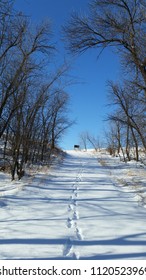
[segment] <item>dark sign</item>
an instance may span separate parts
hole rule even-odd
[[[74,145],[74,149],[79,149],[81,147],[78,145]]]

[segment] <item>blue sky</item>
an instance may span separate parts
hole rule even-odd
[[[64,58],[68,59],[72,61],[72,68],[69,74],[74,77],[79,82],[68,87],[67,91],[70,97],[69,116],[71,119],[76,120],[76,124],[69,129],[64,136],[60,144],[63,149],[72,149],[73,145],[79,143],[79,137],[80,133],[87,131],[95,136],[99,137],[104,142],[104,131],[107,124],[105,121],[108,111],[111,110],[107,105],[108,101],[107,96],[107,80],[116,80],[120,77],[121,71],[119,67],[119,61],[117,56],[109,49],[105,50],[98,59],[98,50],[89,50],[85,53],[75,58],[69,57],[65,49],[65,45],[60,36],[61,31],[61,27],[67,20],[72,11],[77,11],[81,13],[86,10],[87,12],[89,0],[15,0],[15,5],[17,10],[21,10],[26,14],[31,17],[33,22],[39,22],[45,19],[50,19],[52,23],[52,28],[54,35],[53,41],[55,41],[59,50],[57,58],[60,63],[62,62]]]

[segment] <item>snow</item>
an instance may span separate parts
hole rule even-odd
[[[95,153],[92,151],[68,151],[63,161],[50,169],[46,168],[31,176],[26,176],[20,181],[10,181],[10,177],[4,173],[0,173],[0,219],[1,223],[0,238],[0,259],[41,259],[48,260],[78,259],[82,260],[125,259],[146,259],[146,225],[145,221],[146,213],[146,168],[133,162],[127,163],[122,162],[117,158],[113,158],[102,152]]]

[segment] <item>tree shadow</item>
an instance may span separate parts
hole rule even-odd
[[[136,247],[138,246],[142,246],[146,248],[146,233],[138,233],[136,234],[126,235],[116,238],[104,240],[77,240],[71,239],[71,242],[74,247],[79,246],[77,247],[89,246],[106,246],[106,248],[108,248],[107,246],[130,246],[135,247],[135,252],[127,253],[117,253],[117,254],[110,252],[110,254],[108,253],[95,254],[88,256],[84,257],[80,256],[79,260],[102,260],[123,259],[137,259],[135,258],[145,259],[146,257],[146,252],[136,252]],[[0,239],[0,245],[16,245],[14,246],[21,245],[33,245],[40,246],[38,245],[44,246],[49,248],[49,245],[60,245],[64,246],[66,244],[67,240],[66,238],[54,239],[31,238],[29,239],[22,238],[16,239],[18,238],[10,239]],[[50,256],[46,257],[48,258],[28,258],[27,259],[54,260],[69,260],[73,259],[73,257],[67,256],[59,256],[54,258]],[[143,241],[137,239],[142,237],[144,237]],[[25,259],[27,258],[21,258],[20,259]],[[18,256],[16,259],[19,259],[19,258]],[[15,259],[14,256],[12,259]]]

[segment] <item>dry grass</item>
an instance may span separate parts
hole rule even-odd
[[[134,177],[132,176],[137,177],[145,177],[146,179],[146,170],[141,170],[139,168],[137,173],[136,173],[133,171],[129,170],[127,173],[128,176],[131,176]]]
[[[130,170],[129,170],[126,175],[129,176],[135,176],[135,172],[134,172]]]
[[[103,166],[107,166],[107,164],[105,160],[101,159],[100,158],[99,163]]]

